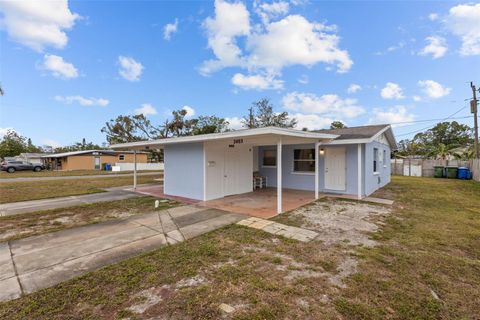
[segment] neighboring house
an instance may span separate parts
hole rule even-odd
[[[21,161],[24,161],[29,162],[33,164],[42,164],[43,162],[43,158],[41,157],[47,156],[52,154],[44,153],[22,153],[16,158],[21,159]]]
[[[361,199],[390,182],[390,152],[396,148],[396,142],[390,125],[377,125],[311,132],[272,127],[240,130],[220,133],[128,143],[110,146],[114,149],[119,148],[133,150],[164,149],[164,194],[200,200],[210,200],[253,191],[253,174],[267,177],[267,186],[277,188],[277,213],[282,212],[282,188],[314,191],[317,199],[320,192],[351,195]]]
[[[86,150],[82,151],[77,151],[47,155],[42,157],[47,164],[49,164],[51,169],[56,170],[101,170],[103,164],[107,163],[113,165],[116,163],[133,163],[135,159],[134,153],[130,151],[97,150],[96,150]],[[143,152],[138,152],[136,155],[136,163],[147,163],[147,153]]]

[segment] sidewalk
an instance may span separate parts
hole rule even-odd
[[[120,177],[133,177],[133,173],[124,174],[120,174],[112,173],[113,174],[93,175],[69,176],[45,177],[29,177],[7,178],[0,178],[0,183],[19,182],[41,181],[56,180],[66,180],[89,179],[105,178]],[[163,177],[163,171],[157,171],[155,172],[143,172],[137,173],[137,176],[162,175]]]

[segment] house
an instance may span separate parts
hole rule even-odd
[[[131,151],[98,150],[85,150],[81,151],[77,151],[53,154],[42,156],[43,161],[51,168],[54,170],[63,170],[67,171],[74,170],[101,170],[103,164],[107,163],[113,165],[117,163],[147,163],[147,153],[143,152],[139,152],[135,154]]]
[[[131,150],[164,149],[164,194],[180,197],[205,201],[246,193],[253,192],[253,174],[265,178],[267,187],[276,187],[277,213],[283,212],[282,194],[284,190],[299,190],[310,191],[317,199],[320,193],[330,193],[354,196],[362,199],[390,182],[390,151],[396,149],[396,142],[390,125],[374,125],[331,130],[307,131],[273,127],[249,129],[202,135],[170,138],[113,145],[112,149],[122,148]]]
[[[41,164],[43,163],[43,159],[42,157],[50,155],[51,154],[45,153],[22,153],[16,158],[20,160],[20,161],[24,161],[29,162],[33,164]]]

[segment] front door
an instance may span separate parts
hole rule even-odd
[[[224,179],[224,196],[226,196],[249,192],[253,190],[252,184],[253,172],[253,156],[251,147],[243,145],[234,145],[234,147],[228,147],[225,152]]]
[[[345,148],[339,148],[330,148],[326,149],[325,166],[325,189],[331,190],[344,191],[346,190],[346,155]]]
[[[100,170],[100,157],[95,157],[95,168],[96,170]]]

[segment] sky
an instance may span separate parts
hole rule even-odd
[[[254,101],[269,97],[276,112],[286,111],[298,121],[297,129],[327,129],[332,121],[339,120],[351,126],[391,122],[398,141],[410,137],[420,130],[429,128],[440,120],[449,117],[472,126],[473,122],[468,104],[471,95],[470,80],[480,86],[480,3],[459,1],[312,1],[302,0],[248,1],[1,1],[0,5],[0,82],[4,92],[0,99],[0,136],[10,128],[31,139],[34,144],[54,146],[68,145],[83,139],[97,143],[106,142],[100,130],[106,122],[120,115],[144,113],[155,124],[161,124],[175,110],[185,108],[189,116],[214,115],[227,118],[232,128],[240,128],[240,121]]]

